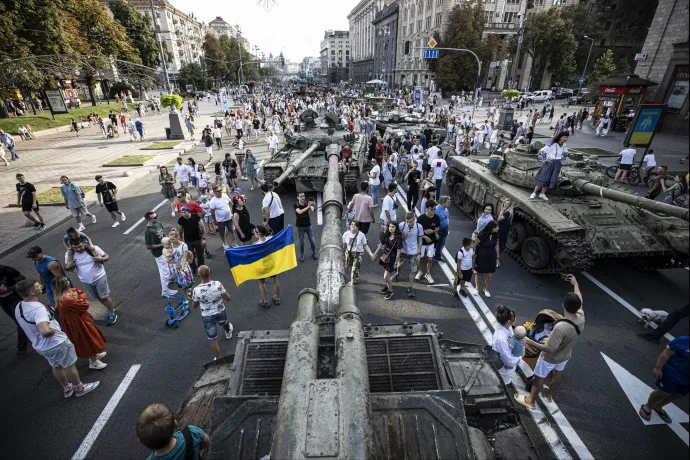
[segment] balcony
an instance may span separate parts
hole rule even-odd
[[[507,22],[486,22],[484,26],[484,33],[495,34],[508,34],[517,33],[519,28],[519,24]]]

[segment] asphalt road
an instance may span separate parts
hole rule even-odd
[[[111,257],[106,269],[119,320],[108,328],[103,320],[96,320],[108,339],[107,369],[99,371],[88,370],[88,360],[80,360],[77,365],[84,381],[100,380],[99,389],[83,398],[64,400],[45,360],[34,352],[19,358],[14,353],[16,336],[6,314],[0,317],[0,371],[4,374],[0,389],[0,403],[4,416],[0,422],[0,449],[7,458],[70,458],[75,454],[133,364],[141,366],[88,453],[88,458],[117,459],[144,458],[148,451],[137,443],[134,428],[139,412],[152,402],[163,402],[176,410],[203,363],[212,359],[198,311],[192,312],[179,329],[167,329],[155,262],[143,243],[143,222],[127,235],[122,234],[144,214],[162,201],[156,176],[152,174],[123,191],[120,206],[129,219],[115,230],[103,209],[98,211],[99,224],[87,224],[86,233]],[[687,446],[667,425],[644,425],[603,358],[602,352],[649,386],[653,386],[652,369],[663,346],[643,342],[634,336],[641,330],[634,315],[619,302],[580,274],[587,324],[565,372],[563,382],[554,399],[593,457],[610,459],[627,458],[687,458]],[[438,286],[418,285],[414,302],[404,295],[404,286],[397,287],[394,299],[386,302],[378,293],[383,280],[379,265],[365,262],[357,294],[365,322],[386,323],[413,321],[437,323],[448,339],[482,343],[482,335],[463,304],[452,299],[448,280],[438,264],[434,264],[433,275]],[[227,313],[236,331],[256,329],[286,329],[294,317],[298,290],[313,284],[294,280],[315,280],[317,262],[308,258],[290,273],[280,276],[282,305],[264,309],[258,306],[258,284],[250,281],[236,288],[230,276],[219,239],[211,236],[207,244],[214,257],[208,261],[214,279],[221,280],[232,296]],[[688,299],[688,271],[640,272],[616,261],[595,267],[589,274],[636,308],[673,309]],[[504,257],[491,285],[492,298],[483,300],[492,312],[500,302],[515,307],[520,322],[533,319],[542,308],[560,309],[561,298],[570,286],[558,278],[529,275],[508,257]],[[47,254],[62,258],[61,231],[53,230],[0,260],[2,264],[12,265],[29,277],[36,275],[29,260],[25,256],[27,247],[37,243]],[[452,255],[458,251],[462,236],[469,235],[475,225],[451,207],[451,233],[446,246]],[[259,221],[261,192],[247,190],[249,211],[253,221]],[[294,222],[294,193],[282,193],[287,225]],[[165,203],[158,211],[167,230],[175,223]],[[220,339],[222,355],[234,353],[235,340]],[[671,332],[675,336],[688,335],[687,318]],[[312,219],[318,244],[321,230],[314,214]],[[191,155],[198,160],[206,159],[200,147]],[[677,404],[688,413],[688,398],[683,398]],[[524,415],[529,430],[536,432],[528,414]],[[372,232],[369,245],[376,245]],[[557,425],[556,432],[566,439]]]

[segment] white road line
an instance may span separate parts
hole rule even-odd
[[[541,397],[543,402],[556,423],[575,451],[581,459],[592,459],[593,457],[579,436],[555,402],[548,403]],[[472,295],[472,300],[477,304],[491,326],[491,329],[469,299],[461,296],[461,300],[463,304],[488,344],[493,344],[493,332],[498,324],[495,317],[481,297]],[[568,459],[572,458],[565,446],[539,406],[535,405],[535,409],[529,411],[531,415],[557,458],[562,459]],[[448,279],[450,283],[454,283],[456,262],[445,246],[442,253],[447,262],[439,262],[440,267]],[[522,360],[519,365],[526,378],[530,377],[533,373],[532,369]],[[404,210],[408,209],[402,194],[403,190],[399,185],[397,197]],[[513,384],[517,390],[525,392],[524,382],[514,378]],[[415,213],[418,217],[420,213],[416,208]]]
[[[122,234],[126,235],[130,233],[140,224],[145,221],[144,216],[137,221],[128,229]],[[155,207],[152,209],[152,213],[156,211],[162,206],[170,200],[166,199],[165,199]]]
[[[134,378],[138,372],[141,366],[140,364],[134,364],[127,373],[98,418],[77,451],[72,458],[72,460],[80,460],[85,458],[102,430],[113,413],[118,404]]]
[[[323,225],[322,204],[322,194],[321,192],[317,192],[316,196],[317,214],[317,224],[319,225]]]
[[[593,283],[618,302],[622,305],[632,313],[639,318],[641,318],[641,313],[633,306],[622,298],[616,294],[602,283],[587,272],[583,270],[582,274]],[[667,333],[663,336],[670,341],[675,337]],[[657,324],[651,322],[651,327],[655,329],[657,328]]]

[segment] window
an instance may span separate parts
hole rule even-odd
[[[408,27],[404,26],[403,25],[402,34],[403,37],[407,35],[407,28]]]
[[[606,44],[606,40],[605,38],[600,41],[600,46],[605,46]]]
[[[414,22],[411,22],[409,26],[409,31],[410,35],[414,34]]]
[[[442,17],[442,13],[437,13],[435,19],[435,26],[437,26],[437,27],[441,25]]]
[[[484,14],[485,18],[485,22],[492,22],[493,16],[493,12],[489,11],[485,11]]]
[[[615,11],[617,9],[617,5],[616,3],[612,3],[610,7],[610,11]]]
[[[503,22],[506,23],[510,23],[517,22],[518,13],[516,12],[505,12],[504,15]]]
[[[604,27],[605,32],[606,31],[610,30],[611,26],[611,22],[609,21],[608,23],[607,21]]]
[[[426,19],[426,29],[430,29],[431,27],[431,18],[432,20],[431,16],[428,16]]]
[[[420,32],[422,29],[422,21],[421,19],[417,21],[417,32]]]
[[[335,50],[331,50],[331,55],[335,56],[333,55],[335,55]]]

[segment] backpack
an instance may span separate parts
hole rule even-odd
[[[181,430],[185,441],[185,460],[189,460],[194,458],[194,447],[193,440],[190,429],[187,425],[186,427]]]

